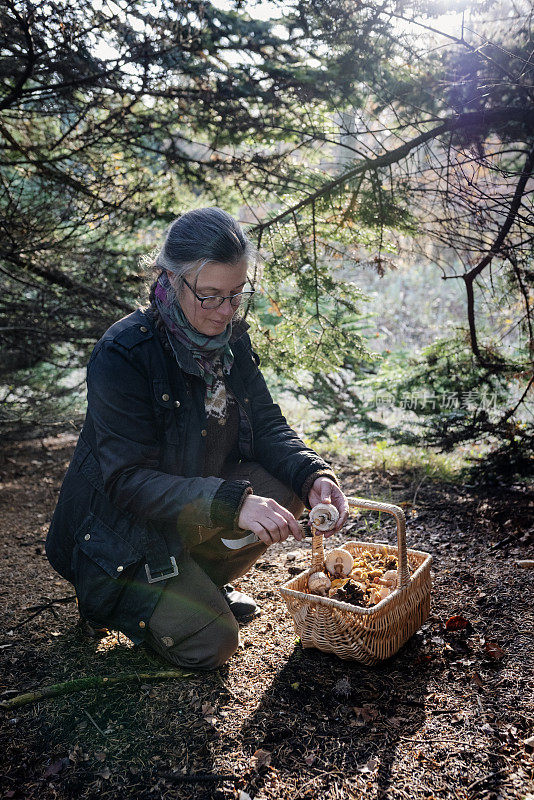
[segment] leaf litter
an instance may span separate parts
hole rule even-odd
[[[394,659],[370,668],[301,647],[277,590],[291,569],[307,569],[311,553],[309,539],[297,548],[294,541],[273,547],[239,584],[258,600],[263,614],[243,630],[245,644],[224,668],[181,681],[120,685],[105,691],[58,697],[2,717],[3,796],[33,800],[121,800],[177,797],[181,800],[288,800],[350,800],[361,796],[390,798],[508,800],[530,795],[534,753],[531,693],[534,682],[531,636],[533,572],[515,568],[515,561],[528,557],[534,522],[534,497],[525,486],[486,489],[428,481],[421,487],[407,527],[408,547],[430,551],[434,558],[433,604],[430,618]],[[44,554],[44,536],[75,441],[60,435],[11,445],[8,461],[0,462],[0,531],[4,555],[0,693],[4,696],[79,677],[165,669],[164,663],[116,632],[99,641],[85,639],[79,631],[71,586],[52,571]],[[346,493],[394,502],[411,502],[420,477],[417,473],[368,472],[336,466]],[[394,525],[383,520],[375,540],[394,544]],[[360,514],[356,525],[348,524],[346,538],[363,538]],[[494,549],[513,530],[517,535],[510,543]],[[45,608],[27,623],[28,608]],[[340,546],[344,537],[336,534],[327,546]],[[36,552],[28,560],[29,542]]]

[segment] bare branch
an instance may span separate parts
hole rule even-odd
[[[361,174],[400,162],[412,152],[424,144],[435,139],[448,132],[466,131],[490,128],[513,120],[527,125],[534,126],[534,109],[507,107],[477,112],[470,112],[446,119],[442,123],[404,143],[400,146],[373,159],[364,159],[353,168],[342,173],[336,178],[326,183],[304,199],[255,227],[269,228],[296,212],[331,194],[337,187],[350,181],[355,177]]]

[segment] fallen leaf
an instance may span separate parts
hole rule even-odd
[[[447,621],[445,626],[447,631],[454,631],[466,629],[470,626],[470,622],[461,615],[452,615]]]
[[[215,715],[216,710],[214,706],[207,702],[202,704],[201,709],[204,720],[209,724],[213,726],[217,725],[217,718]]]
[[[103,779],[107,780],[111,777],[111,772],[108,766],[107,766],[103,768],[103,770],[97,773],[98,776],[103,778]]]
[[[505,652],[497,643],[489,641],[485,641],[485,649],[486,653],[489,657],[493,659],[498,660],[502,659],[506,654]]]
[[[480,676],[477,672],[473,672],[472,676],[471,676],[473,681],[481,688],[485,687],[484,686],[483,682]]]
[[[372,721],[374,719],[378,716],[378,712],[376,709],[369,706],[365,706],[363,707],[353,707],[355,714],[360,717],[366,722]]]
[[[269,750],[261,749],[256,750],[252,758],[252,766],[257,770],[264,766],[269,766],[271,762],[272,754]]]
[[[295,682],[295,683],[290,684],[290,687],[294,690],[298,690],[300,683],[299,682]]]
[[[76,744],[73,749],[73,750],[69,752],[69,761],[74,762],[78,761],[81,757],[83,759],[84,754],[80,745]]]
[[[67,757],[54,762],[48,766],[45,772],[43,777],[46,778],[53,777],[59,774],[65,767],[69,765],[69,761],[68,757]]]
[[[311,754],[304,758],[305,763],[309,766],[310,766],[314,763],[315,759],[315,755]]]
[[[427,654],[421,653],[416,657],[415,662],[417,664],[424,664],[429,662],[433,659],[431,654]]]
[[[106,753],[102,751],[98,751],[100,752],[95,752],[95,757],[98,761],[102,762],[105,761],[106,757]]]

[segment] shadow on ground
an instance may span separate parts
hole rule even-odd
[[[264,749],[272,754],[270,764],[286,787],[292,784],[292,791],[286,796],[295,800],[306,797],[336,797],[336,784],[347,790],[364,790],[371,778],[376,789],[376,798],[387,798],[392,778],[392,768],[403,739],[413,738],[425,723],[425,696],[428,688],[423,669],[413,681],[413,665],[419,656],[418,644],[409,644],[404,653],[379,666],[370,668],[314,650],[304,650],[298,644],[288,660],[265,692],[255,712],[247,720],[242,729],[243,743],[251,749]],[[271,772],[262,770],[247,790],[253,796],[265,782],[273,780]]]

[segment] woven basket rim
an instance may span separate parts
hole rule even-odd
[[[293,577],[278,589],[282,596],[286,595],[319,606],[347,611],[360,615],[371,616],[382,611],[388,604],[397,599],[403,593],[407,593],[412,587],[413,582],[421,573],[429,570],[432,562],[432,555],[423,551],[407,549],[407,556],[416,555],[425,559],[410,577],[410,582],[404,587],[395,589],[392,593],[370,608],[357,606],[338,600],[311,594],[290,588],[292,584],[303,576],[311,574],[316,568],[310,567]],[[360,541],[349,541],[345,544],[351,544],[378,547],[385,546],[397,551],[397,547],[383,543],[379,543]]]

